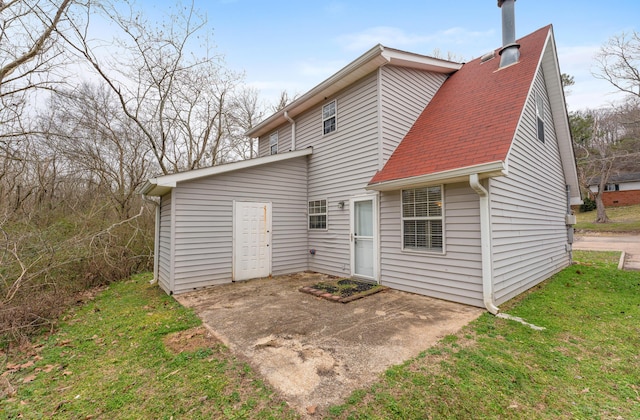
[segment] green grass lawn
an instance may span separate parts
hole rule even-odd
[[[547,419],[568,418],[587,419],[598,418],[623,419],[640,418],[640,284],[640,273],[616,271],[618,253],[575,252],[576,258],[582,263],[568,268],[517,300],[502,306],[502,310],[536,325],[545,327],[545,331],[536,331],[520,324],[485,314],[458,334],[446,337],[436,346],[424,352],[420,357],[388,370],[381,381],[368,389],[354,392],[345,405],[330,409],[334,418],[348,419],[479,418],[526,418]]]
[[[181,331],[190,331],[202,324],[192,311],[184,308],[157,287],[149,285],[149,275],[142,275],[112,285],[89,303],[72,311],[65,316],[57,333],[26,351],[18,358],[12,357],[3,371],[8,373],[0,381],[0,418],[88,418],[92,417],[137,419],[188,418],[263,418],[268,419],[295,418],[296,414],[256,376],[247,364],[236,360],[227,348],[212,341],[200,347],[187,346],[180,353],[180,340],[173,340],[173,346],[166,346],[164,341]]]
[[[327,417],[340,419],[519,418],[580,418],[625,419],[640,418],[640,273],[617,271],[618,253],[575,252],[575,259],[581,263],[568,268],[520,298],[502,306],[502,310],[546,329],[541,331],[486,314],[455,335],[448,336],[416,358],[387,371],[374,386],[353,392],[343,405],[330,408]],[[148,276],[138,276],[129,281],[113,284],[92,301],[68,313],[56,333],[6,360],[0,378],[0,417],[5,418],[275,418],[294,418],[298,416],[245,364],[235,359],[228,349],[214,342],[172,350],[167,339],[182,331],[193,331],[200,323],[191,310],[183,308],[156,287],[148,285]]]
[[[640,205],[620,207],[610,207],[605,210],[612,223],[600,224],[594,223],[598,212],[594,211],[579,213],[576,215],[577,221],[575,228],[580,231],[603,232],[630,233],[640,233]]]

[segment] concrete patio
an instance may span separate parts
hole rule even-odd
[[[195,310],[215,336],[240,357],[252,365],[289,403],[303,415],[313,412],[321,415],[328,406],[341,403],[356,389],[365,387],[372,383],[389,367],[416,356],[446,335],[454,333],[481,314],[482,309],[392,290],[382,292],[345,304],[333,302],[297,291],[301,286],[312,285],[322,280],[323,275],[312,273],[300,273],[291,275],[235,283],[175,296],[180,303]]]

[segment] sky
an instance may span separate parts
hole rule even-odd
[[[390,47],[430,56],[437,52],[445,58],[450,54],[462,61],[469,61],[501,46],[501,12],[495,0],[425,0],[421,1],[335,0],[320,1],[208,0],[194,0],[196,7],[206,14],[209,26],[212,30],[217,52],[223,55],[228,68],[244,72],[246,83],[257,88],[264,100],[274,103],[282,90],[295,94],[303,94],[379,43]],[[515,4],[517,39],[549,24],[553,24],[561,71],[574,77],[575,83],[567,97],[569,111],[606,106],[622,98],[611,85],[594,77],[592,73],[596,71],[594,56],[608,39],[623,32],[640,31],[640,0],[601,1],[517,0]],[[170,0],[141,0],[148,10],[158,13],[176,4]]]

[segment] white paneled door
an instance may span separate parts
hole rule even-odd
[[[377,251],[377,202],[376,197],[364,197],[362,198],[352,198],[351,203],[352,214],[351,221],[351,229],[352,275],[358,277],[374,280],[376,279]]]
[[[234,211],[233,228],[234,233],[233,258],[233,277],[235,281],[269,276],[271,272],[271,203],[234,202]]]

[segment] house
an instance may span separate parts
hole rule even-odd
[[[640,204],[640,173],[621,173],[609,177],[608,182],[605,186],[602,198],[605,207],[609,207],[626,206]],[[597,193],[600,179],[596,178],[589,187],[591,194]]]
[[[569,205],[581,203],[568,121],[552,26],[546,26],[516,41],[512,25],[513,0],[499,2],[507,16],[503,47],[468,63],[461,64],[378,45],[246,133],[259,139],[259,158],[149,179],[140,192],[160,198],[157,214],[155,276],[161,287],[169,293],[179,293],[233,281],[308,270],[340,276],[354,276],[402,290],[499,311],[496,306],[528,289],[570,264],[572,231]]]

